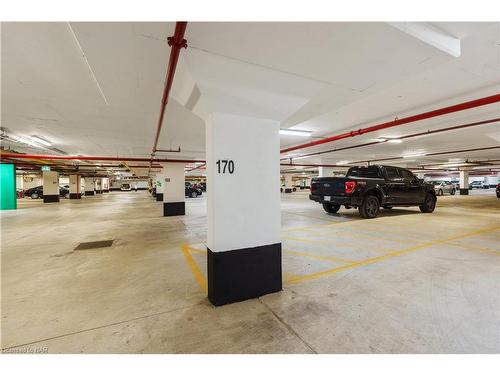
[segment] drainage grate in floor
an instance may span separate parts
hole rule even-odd
[[[105,241],[101,241],[85,242],[81,243],[73,250],[87,250],[92,249],[109,247],[113,245],[114,240],[103,240]]]

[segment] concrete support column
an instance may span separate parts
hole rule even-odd
[[[286,174],[284,175],[285,179],[285,185],[284,192],[287,193],[292,193],[293,191],[293,176],[290,174]]]
[[[107,177],[101,179],[102,181],[102,192],[105,193],[109,193],[109,178]]]
[[[95,194],[94,190],[95,186],[94,178],[92,177],[85,177],[84,181],[85,185],[85,195],[88,196],[93,195]]]
[[[257,297],[282,290],[282,268],[280,232],[281,224],[280,206],[279,123],[275,121],[242,117],[219,113],[215,113],[208,119],[206,129],[207,189],[207,252],[208,298],[213,305],[222,305]]]
[[[52,171],[43,171],[43,199],[44,203],[51,203],[60,201],[59,190],[59,176],[58,172]]]
[[[0,164],[0,210],[4,210],[17,209],[17,199],[15,165],[13,164]]]
[[[163,193],[163,216],[176,216],[185,215],[185,171],[184,173],[185,164],[181,163],[166,163],[164,166]]]
[[[164,198],[164,193],[165,181],[166,175],[165,166],[164,166],[162,171],[157,174],[155,179],[156,193],[155,198],[156,196],[156,201],[161,202],[163,202]]]
[[[319,173],[318,177],[333,177],[333,173],[334,169],[331,167],[319,167]]]
[[[100,178],[95,178],[95,193],[98,194],[102,194],[102,179]]]
[[[459,181],[460,191],[460,195],[468,195],[469,193],[469,171],[459,171]]]
[[[69,194],[70,192],[69,198],[72,199],[81,199],[81,176],[77,175],[70,175],[69,178]]]

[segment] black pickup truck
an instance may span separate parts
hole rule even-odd
[[[364,218],[374,218],[378,215],[380,207],[390,209],[396,206],[418,206],[423,213],[430,213],[434,211],[436,203],[436,197],[433,185],[425,183],[408,170],[400,167],[372,165],[367,167],[358,166],[350,168],[345,177],[321,177],[312,179],[310,199],[322,204],[325,211],[329,213],[336,213],[342,204],[347,208],[358,208],[360,215]]]

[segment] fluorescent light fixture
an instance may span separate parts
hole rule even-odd
[[[425,153],[411,153],[409,154],[405,154],[401,156],[404,158],[410,158],[424,156],[427,154]]]
[[[345,160],[341,161],[339,161],[335,164],[338,165],[345,165],[349,163],[349,161]]]
[[[377,139],[377,141],[381,143],[384,142],[395,143],[402,143],[403,141],[403,140],[396,138],[387,138],[382,137]]]
[[[36,143],[32,140],[30,138],[20,137],[18,141],[23,143],[40,149],[41,145]]]
[[[279,134],[280,132],[280,135],[300,136],[303,137],[309,137],[311,136],[311,132],[310,131],[296,130],[284,129],[280,129]]]
[[[50,147],[52,144],[52,143],[38,136],[34,135],[33,134],[30,138],[31,140],[35,142],[43,145],[44,146]]]

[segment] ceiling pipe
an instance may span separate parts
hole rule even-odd
[[[176,67],[181,48],[187,48],[187,42],[184,38],[185,31],[187,26],[187,22],[176,22],[175,31],[173,36],[168,38],[168,44],[171,48],[170,56],[167,71],[161,104],[159,117],[157,125],[157,128],[151,155],[151,160],[154,158],[155,154],[159,149],[157,148],[160,134],[162,128],[166,105],[167,105],[171,88],[173,83]]]
[[[496,118],[487,120],[465,124],[454,126],[433,130],[428,130],[424,132],[421,132],[398,137],[393,139],[398,139],[402,140],[422,136],[431,135],[433,134],[462,129],[472,127],[490,124],[500,121],[500,118]],[[381,142],[377,141],[370,142],[357,145],[349,146],[322,151],[290,157],[281,158],[280,160],[285,160],[302,158],[340,151],[350,149],[382,144],[387,143],[389,139]]]
[[[35,160],[90,160],[113,161],[123,161],[146,162],[167,163],[165,162],[178,163],[205,163],[205,160],[197,160],[175,159],[142,158],[126,157],[98,156],[65,155],[54,155],[32,154],[10,153],[0,152],[0,158],[32,159]]]
[[[469,149],[465,149],[449,151],[430,153],[426,153],[419,156],[423,157],[436,156],[450,154],[468,152],[482,151],[487,150],[496,149],[500,148],[500,146],[492,146],[490,147],[485,147]],[[347,164],[351,165],[355,165],[359,164],[383,161],[398,160],[400,160],[405,159],[401,156],[397,157],[394,157],[377,159],[358,161],[354,161]]]
[[[419,121],[448,114],[499,102],[500,100],[500,94],[496,94],[491,96],[485,97],[478,99],[430,111],[407,117],[386,122],[369,127],[333,136],[310,142],[286,148],[279,152],[282,153],[293,151],[332,142],[388,128],[399,126],[405,124]]]

